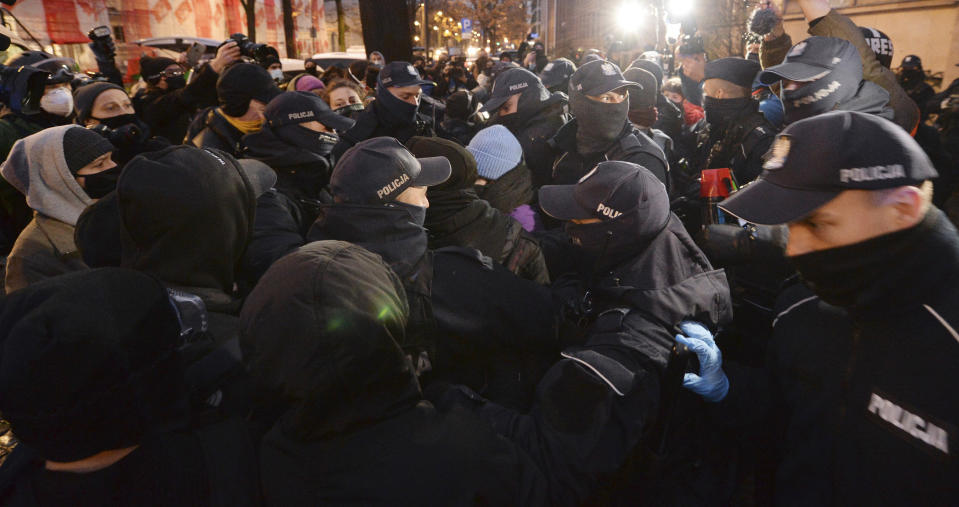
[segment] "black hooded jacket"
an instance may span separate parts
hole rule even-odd
[[[542,503],[543,478],[525,455],[467,412],[440,414],[423,398],[403,346],[407,307],[401,282],[378,256],[346,242],[315,242],[278,261],[251,295],[243,312],[245,354],[258,384],[289,406],[262,443],[262,471],[267,505],[288,506],[328,504],[403,505],[533,505]]]
[[[550,144],[555,147],[559,156],[553,165],[551,175],[553,184],[574,184],[600,162],[608,160],[617,160],[635,163],[649,170],[670,190],[668,163],[662,149],[655,142],[626,121],[618,138],[612,142],[605,152],[582,154],[578,152],[576,138],[578,127],[578,121],[574,118],[560,128],[550,140]]]
[[[533,194],[531,171],[522,163],[495,180],[488,180],[485,185],[475,185],[474,189],[479,197],[487,202],[494,208],[504,213],[509,214],[518,207],[532,202]]]
[[[522,446],[545,472],[549,482],[550,505],[579,505],[591,497],[604,480],[619,469],[658,416],[663,389],[662,380],[678,323],[686,319],[695,319],[714,329],[731,319],[731,303],[724,273],[713,269],[674,215],[663,229],[651,237],[628,240],[613,266],[601,261],[582,266],[583,277],[595,278],[590,287],[596,316],[580,345],[568,347],[539,383],[533,409],[523,414],[454,390],[440,397],[442,407],[467,406],[491,423],[496,431]],[[688,450],[678,449],[675,460],[689,465],[692,469],[673,467],[666,476],[670,486],[697,481],[699,463],[685,459]],[[669,498],[675,494],[688,495],[652,480],[643,494]],[[669,442],[673,446],[687,445],[688,431],[675,433]]]

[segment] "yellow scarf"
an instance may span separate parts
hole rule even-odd
[[[244,121],[226,114],[219,108],[216,109],[217,113],[219,114],[238,130],[245,134],[247,134],[261,130],[263,122],[262,118],[254,120]]]

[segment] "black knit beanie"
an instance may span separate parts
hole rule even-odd
[[[239,63],[231,66],[222,73],[217,81],[216,88],[220,107],[225,114],[235,117],[243,116],[247,112],[250,100],[254,99],[267,104],[282,91],[277,87],[269,73],[263,67],[249,63]]]
[[[175,60],[165,57],[158,57],[144,56],[139,59],[141,75],[146,81],[156,77],[168,67],[177,63]]]
[[[98,134],[85,128],[77,126],[66,131],[63,138],[63,150],[69,171],[74,174],[100,156],[115,149],[110,142]]]
[[[76,120],[78,124],[83,125],[90,117],[92,113],[92,109],[96,99],[99,95],[108,90],[115,89],[126,92],[123,88],[115,84],[106,82],[95,82],[79,87],[74,93],[74,103],[77,116]]]

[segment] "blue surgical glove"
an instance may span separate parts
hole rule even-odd
[[[700,374],[685,373],[683,387],[701,396],[706,400],[712,402],[718,402],[724,399],[729,389],[729,381],[722,368],[722,354],[709,330],[697,322],[687,321],[680,324],[680,329],[684,335],[676,335],[676,341],[686,346],[697,355],[700,365]]]

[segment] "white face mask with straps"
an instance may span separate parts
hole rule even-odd
[[[271,77],[276,81],[282,81],[284,77],[284,73],[283,73],[282,69],[274,69],[269,71]]]
[[[47,92],[41,97],[40,104],[41,109],[46,112],[55,115],[65,117],[69,116],[73,112],[74,106],[73,96],[69,89],[65,87],[59,87]]]

